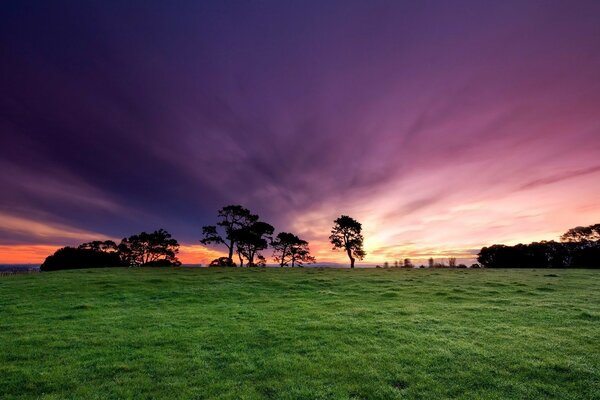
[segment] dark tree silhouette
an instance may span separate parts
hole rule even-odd
[[[236,244],[238,254],[240,261],[240,266],[243,266],[243,257],[247,258],[247,265],[250,267],[258,265],[254,261],[255,257],[262,257],[259,252],[267,248],[272,235],[274,231],[274,227],[267,223],[261,221],[257,221],[249,225],[241,228],[234,231],[232,235]]]
[[[291,264],[291,268],[296,265],[301,266],[307,263],[313,263],[316,261],[314,257],[310,255],[310,251],[308,246],[308,242],[291,233],[285,232],[281,232],[271,244],[274,249],[274,260],[279,263],[280,267],[283,267]]]
[[[577,227],[570,229],[561,236],[561,242],[549,241],[544,241],[527,244],[519,244],[514,246],[496,245],[482,248],[478,256],[478,261],[482,266],[492,268],[562,268],[566,267],[587,268],[600,268],[600,224],[596,224],[585,227]]]
[[[482,266],[490,268],[564,268],[568,267],[583,268],[600,268],[600,242],[565,242],[544,241],[527,244],[519,244],[514,246],[498,245],[494,245],[482,248],[478,256],[478,261]]]
[[[203,238],[199,241],[203,244],[224,244],[228,250],[229,263],[233,265],[233,253],[236,249],[238,235],[237,231],[247,227],[258,221],[258,216],[253,214],[247,209],[239,205],[231,205],[221,208],[218,212],[218,216],[219,220],[216,225],[203,226],[202,230]],[[221,227],[224,231],[224,234],[219,234],[217,226]]]
[[[587,242],[600,241],[600,224],[596,224],[585,227],[580,226],[570,229],[564,234],[560,237],[562,242]]]
[[[231,260],[227,257],[220,257],[210,262],[209,267],[235,267],[236,265],[231,263]]]
[[[342,215],[334,221],[334,225],[331,231],[330,241],[333,245],[333,250],[340,249],[345,251],[350,260],[350,267],[354,268],[356,258],[362,260],[366,254],[363,248],[362,224],[348,216]]]
[[[259,254],[255,257],[257,257],[257,261],[254,265],[254,266],[259,267],[266,267],[266,258],[263,256]]]
[[[54,254],[47,257],[39,269],[42,271],[52,271],[68,269],[100,268],[105,267],[115,267],[124,266],[117,252],[108,252],[87,248],[83,248],[63,247],[55,252]]]
[[[117,244],[111,240],[104,241],[97,241],[87,242],[82,244],[77,247],[80,249],[84,249],[105,252],[117,252],[118,248]]]
[[[143,232],[137,235],[133,235],[122,240],[118,247],[121,258],[124,263],[131,266],[152,265],[158,266],[173,265],[181,265],[176,256],[179,250],[179,244],[167,231],[160,229],[151,233]]]

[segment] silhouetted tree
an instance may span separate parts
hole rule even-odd
[[[42,271],[52,271],[68,269],[100,268],[105,267],[115,267],[124,266],[117,252],[107,252],[95,249],[83,248],[63,247],[55,252],[54,254],[47,257],[39,269]]]
[[[454,257],[450,257],[448,260],[448,266],[452,268],[456,267],[456,258]]]
[[[409,258],[405,258],[404,261],[404,268],[412,268],[414,267],[410,259]]]
[[[359,222],[348,216],[342,215],[334,221],[334,225],[331,232],[330,240],[333,245],[333,250],[340,249],[345,250],[350,260],[350,267],[354,268],[356,258],[361,260],[365,257],[366,253],[363,248],[363,243],[362,226]]]
[[[117,244],[111,240],[106,240],[104,241],[97,241],[87,242],[82,244],[77,247],[80,249],[84,249],[97,251],[108,252],[117,252],[118,248]]]
[[[230,261],[232,260],[227,257],[220,257],[210,262],[209,267],[234,267],[237,266]]]
[[[478,256],[478,261],[482,266],[490,268],[563,268],[567,267],[588,268],[600,268],[600,242],[594,242],[590,241],[582,242],[565,242],[561,243],[552,241],[543,241],[526,244],[519,244],[514,246],[498,245],[494,245],[482,248]]]
[[[274,260],[279,263],[280,267],[283,267],[291,264],[292,268],[296,265],[301,266],[307,263],[315,263],[315,258],[311,256],[307,241],[301,239],[297,236],[291,233],[285,232],[280,232],[270,245],[274,248]]]
[[[428,263],[429,268],[433,268],[434,264],[434,260],[433,258],[429,258]]]
[[[228,256],[230,264],[233,264],[233,253],[237,247],[237,238],[239,235],[237,231],[247,227],[258,221],[258,216],[253,214],[247,209],[239,205],[230,205],[222,208],[218,211],[218,216],[219,220],[216,226],[211,225],[202,227],[203,234],[203,238],[199,241],[203,244],[224,244],[228,250]],[[222,236],[218,231],[217,226],[221,227],[225,231]]]
[[[560,238],[562,242],[589,242],[600,241],[600,224],[596,224],[585,227],[581,227],[581,226],[570,229],[564,234]]]
[[[181,265],[176,256],[179,250],[179,244],[167,231],[160,229],[151,233],[143,232],[137,235],[133,235],[122,240],[118,247],[120,256],[124,263],[131,266],[152,265]]]
[[[254,266],[259,267],[266,267],[266,258],[263,256],[259,254],[255,257],[257,257],[257,261],[254,265]]]
[[[274,227],[267,223],[261,221],[257,221],[249,225],[241,228],[234,231],[232,235],[236,244],[238,253],[240,260],[240,266],[243,266],[243,256],[248,260],[247,265],[251,267],[255,265],[254,260],[255,256],[262,257],[259,252],[267,248],[272,235],[274,231]]]

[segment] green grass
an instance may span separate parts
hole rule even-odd
[[[229,399],[476,399],[600,399],[600,270],[469,270],[177,269],[114,269],[69,271],[0,278],[0,398],[87,399],[161,398],[178,399],[224,398]]]

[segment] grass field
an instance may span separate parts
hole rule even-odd
[[[190,399],[216,398],[237,399],[439,399],[443,398],[482,399],[600,399],[600,270],[468,270],[186,269],[117,269],[66,271],[0,278],[0,398],[89,399],[157,398]]]

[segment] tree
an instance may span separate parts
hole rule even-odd
[[[257,256],[257,261],[254,265],[254,266],[259,267],[266,267],[266,258],[263,256],[259,254]]]
[[[514,246],[496,245],[482,248],[478,256],[478,261],[482,266],[490,268],[563,268],[567,267],[586,268],[600,268],[600,241],[568,242],[541,241],[528,244],[518,244]]]
[[[131,266],[152,265],[181,265],[176,256],[179,250],[179,244],[167,231],[160,229],[151,233],[143,232],[137,235],[133,235],[128,238],[124,238],[118,246],[120,256],[124,263]]]
[[[448,260],[448,266],[452,268],[456,267],[456,258],[454,257],[450,257]]]
[[[350,260],[350,267],[354,268],[356,258],[361,260],[367,255],[363,248],[362,224],[348,216],[342,215],[334,221],[334,225],[331,231],[330,241],[333,245],[333,250],[340,249],[346,252],[348,257]]]
[[[42,271],[52,271],[68,269],[98,268],[105,267],[118,267],[123,265],[117,252],[108,252],[87,248],[82,248],[81,246],[77,248],[71,247],[64,247],[58,250],[53,254],[47,257],[39,269]]]
[[[428,266],[429,268],[433,268],[434,266],[434,260],[431,256],[428,260]]]
[[[249,225],[241,228],[234,231],[232,235],[236,243],[238,255],[240,259],[240,266],[243,266],[243,257],[245,257],[248,261],[247,265],[251,267],[257,265],[253,262],[255,257],[262,257],[259,252],[267,248],[272,235],[274,231],[274,227],[267,223],[261,221],[257,221]]]
[[[118,248],[117,244],[113,240],[100,241],[96,240],[96,241],[87,242],[82,244],[78,246],[78,249],[82,249],[91,250],[102,252],[117,252]]]
[[[596,224],[585,227],[580,226],[570,229],[564,234],[560,238],[562,242],[589,242],[600,241],[600,224]]]
[[[308,246],[308,242],[291,233],[285,232],[280,232],[271,244],[274,249],[274,260],[279,263],[280,267],[291,265],[291,267],[302,266],[306,263],[312,263],[316,262],[315,258],[310,255],[310,250]]]
[[[230,259],[227,257],[220,257],[210,262],[209,267],[235,267],[235,264],[232,264]]]
[[[237,247],[238,230],[249,226],[258,221],[258,216],[253,214],[247,209],[239,205],[230,205],[222,208],[218,211],[218,216],[219,220],[216,225],[205,226],[202,228],[203,238],[199,241],[203,244],[223,244],[227,247],[229,262],[233,265],[233,253]],[[224,234],[218,232],[217,226],[223,228]]]

